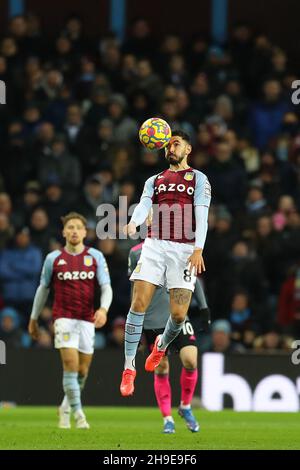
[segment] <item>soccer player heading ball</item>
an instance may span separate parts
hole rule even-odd
[[[86,219],[80,214],[73,212],[62,218],[63,226],[63,235],[66,240],[66,246],[61,250],[56,250],[48,254],[45,260],[42,272],[40,285],[37,290],[34,301],[29,326],[29,332],[33,339],[37,339],[39,333],[37,320],[46,302],[51,284],[54,290],[54,302],[53,309],[55,340],[55,347],[59,349],[63,366],[63,388],[65,396],[59,410],[59,428],[70,428],[70,411],[73,412],[77,428],[84,429],[89,428],[81,403],[81,393],[86,381],[94,350],[95,327],[100,328],[105,325],[109,308],[112,300],[112,292],[107,264],[103,255],[100,251],[84,246],[83,241],[86,236]],[[97,282],[101,288],[100,308],[94,312],[95,289]]]
[[[170,316],[162,335],[157,336],[152,352],[146,360],[145,367],[146,371],[154,371],[162,359],[168,346],[177,336],[183,327],[188,310],[197,275],[206,270],[202,254],[206,237],[208,213],[211,197],[211,189],[207,177],[201,172],[190,167],[187,161],[192,149],[189,136],[184,131],[173,131],[171,140],[165,149],[165,156],[170,168],[151,177],[146,181],[140,201],[133,214],[129,224],[124,227],[124,233],[130,236],[136,233],[137,227],[144,223],[151,209],[153,209],[152,222],[149,228],[148,236],[145,241],[138,264],[130,278],[134,283],[131,307],[127,317],[125,329],[125,365],[120,390],[123,396],[133,395],[136,374],[135,365],[135,358],[142,331],[145,313],[151,301],[157,286],[165,286],[170,292]]]

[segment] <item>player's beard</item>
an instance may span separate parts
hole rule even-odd
[[[166,156],[166,159],[170,165],[176,166],[180,166],[181,163],[185,157],[185,155],[181,155],[180,157],[173,157],[175,156],[171,154]]]
[[[74,247],[81,244],[82,242],[83,241],[79,238],[72,239],[72,236],[68,241],[68,243]]]

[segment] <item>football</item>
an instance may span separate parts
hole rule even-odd
[[[164,148],[169,142],[171,138],[171,129],[168,123],[164,119],[154,117],[149,119],[144,122],[140,128],[139,133],[139,138],[141,142],[147,149],[151,150],[155,150]]]

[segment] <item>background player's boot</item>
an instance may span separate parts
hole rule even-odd
[[[90,429],[90,425],[88,423],[86,419],[86,417],[82,410],[79,410],[74,413],[74,416],[76,424],[76,428],[79,429]]]
[[[149,372],[150,372],[154,371],[156,367],[160,364],[161,360],[165,354],[165,350],[158,350],[157,345],[162,335],[158,335],[155,341],[152,351],[148,357],[147,358],[145,364],[145,370]]]
[[[122,379],[120,387],[120,391],[122,396],[129,396],[133,394],[134,390],[134,382],[136,375],[136,371],[134,370],[129,369],[125,369],[122,375]]]
[[[162,432],[166,434],[171,434],[175,433],[175,425],[174,421],[168,420],[164,422],[163,430]]]
[[[65,407],[60,407],[58,408],[59,422],[58,427],[61,429],[69,429],[71,428],[70,417],[70,409],[64,408]]]
[[[184,408],[179,407],[178,412],[179,416],[181,416],[186,422],[187,428],[192,432],[198,432],[200,428],[200,427],[193,414],[191,408],[187,409],[182,409]]]

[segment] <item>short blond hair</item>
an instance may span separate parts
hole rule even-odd
[[[63,228],[70,220],[74,219],[77,219],[81,221],[86,229],[87,227],[87,221],[85,217],[81,214],[76,212],[71,212],[65,215],[66,216],[61,217],[61,222],[62,220]]]

